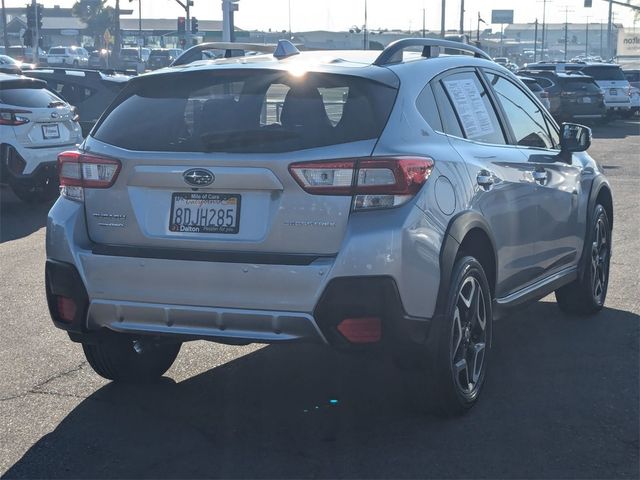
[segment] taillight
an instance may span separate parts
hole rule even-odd
[[[29,123],[30,120],[21,114],[29,114],[33,112],[27,110],[5,109],[0,109],[0,125],[17,126]]]
[[[368,158],[293,163],[289,167],[290,172],[299,185],[307,192],[316,195],[353,196],[353,210],[394,207],[404,204],[420,190],[429,177],[434,164],[433,160],[427,157],[366,157]]]
[[[67,151],[58,155],[58,168],[61,191],[61,195],[67,198],[80,201],[84,200],[84,188],[108,188],[112,186],[116,180],[121,167],[121,163],[115,159],[86,154],[76,151]]]

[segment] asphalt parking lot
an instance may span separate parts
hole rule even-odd
[[[406,377],[397,373],[388,360],[364,356],[339,354],[325,348],[301,345],[232,347],[202,342],[187,343],[163,382],[141,387],[109,384],[92,372],[79,347],[49,321],[43,286],[46,207],[24,205],[2,190],[0,218],[0,319],[0,475],[7,478],[254,477],[621,478],[639,477],[640,282],[638,256],[640,248],[640,122],[618,121],[607,127],[595,127],[591,154],[603,164],[614,188],[614,251],[607,305],[599,315],[587,319],[564,316],[551,296],[494,325],[494,346],[487,384],[479,405],[465,418],[446,420],[422,413]]]

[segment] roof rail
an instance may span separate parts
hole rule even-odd
[[[373,64],[379,66],[402,62],[402,58],[401,54],[406,48],[423,46],[422,57],[429,58],[437,57],[439,53],[439,48],[451,49],[466,52],[473,53],[475,57],[492,60],[490,56],[479,48],[459,42],[450,41],[430,38],[408,38],[395,41],[388,45],[377,58]]]

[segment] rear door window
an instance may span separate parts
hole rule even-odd
[[[457,136],[462,136],[470,140],[493,144],[506,144],[505,137],[496,113],[486,90],[475,72],[470,71],[451,74],[445,77],[438,82],[439,87],[437,93],[442,92],[449,103],[455,116],[455,123],[450,117],[446,103],[444,103],[443,125],[450,131],[444,132]]]
[[[132,150],[151,151],[249,152],[284,152],[377,138],[381,134],[395,101],[396,89],[370,80],[352,76],[309,72],[301,79],[283,72],[253,70],[249,71],[206,72],[148,77],[128,86],[128,93],[97,128],[94,135],[97,140]]]

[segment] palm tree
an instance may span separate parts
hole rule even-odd
[[[72,6],[72,14],[84,22],[87,26],[87,31],[94,39],[95,46],[103,45],[103,34],[108,28],[112,27],[115,15],[113,7],[106,6],[106,0],[79,0]]]

